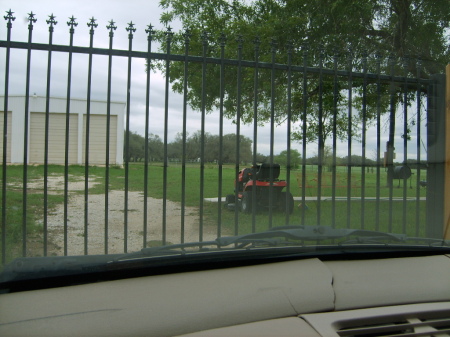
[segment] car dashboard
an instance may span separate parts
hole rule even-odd
[[[258,336],[450,336],[450,255],[439,255],[353,260],[325,260],[313,258],[228,268],[165,274],[5,294],[0,295],[0,336],[7,336]]]

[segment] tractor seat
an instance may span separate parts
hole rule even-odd
[[[264,163],[260,165],[255,166],[257,171],[256,174],[256,179],[259,180],[266,181],[270,181],[271,176],[270,172],[272,168],[272,179],[275,180],[279,177],[280,171],[280,165],[278,164],[272,164]]]

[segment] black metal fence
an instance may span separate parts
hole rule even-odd
[[[148,50],[133,50],[134,24],[125,27],[130,45],[127,51],[113,48],[116,27],[113,21],[100,28],[94,18],[87,23],[90,29],[89,46],[74,46],[73,39],[77,23],[73,17],[67,22],[70,41],[68,45],[53,44],[52,37],[57,22],[52,14],[46,22],[49,30],[48,43],[33,43],[33,32],[37,18],[29,14],[28,41],[12,41],[11,36],[14,19],[13,13],[6,12],[6,40],[0,41],[4,63],[3,112],[2,167],[1,242],[3,263],[15,256],[107,253],[134,250],[151,245],[202,240],[218,236],[262,230],[279,225],[323,225],[369,229],[410,234],[414,236],[441,236],[442,192],[444,133],[440,121],[443,109],[442,77],[423,77],[420,61],[390,59],[375,55],[354,55],[350,52],[328,55],[313,46],[277,46],[276,42],[233,40],[237,48],[229,56],[225,37],[214,38],[205,33],[200,36],[148,29]],[[82,146],[82,162],[72,164],[70,141],[74,98],[83,100]],[[45,113],[42,161],[37,165],[30,161],[30,150],[32,127],[31,113]],[[36,59],[46,55],[45,78],[44,111],[33,110],[32,78]],[[125,98],[124,133],[113,129],[111,108],[116,100],[114,88],[117,83],[115,63],[119,63]],[[63,165],[52,166],[52,122],[55,112],[64,113]],[[133,120],[142,126],[143,150],[142,163],[130,163],[130,130]],[[241,212],[245,184],[257,185],[257,168],[262,156],[269,170],[260,188],[247,189],[247,200],[253,207],[247,212]],[[194,131],[194,124],[199,130],[199,156],[194,163],[186,157],[188,133]],[[92,139],[97,134],[103,135],[104,164],[93,167]],[[99,129],[93,129],[94,98],[100,90],[106,109]],[[112,134],[123,135],[123,165],[111,159]],[[206,161],[206,138],[212,131],[217,133],[217,155],[213,162]],[[233,163],[224,162],[224,138],[230,129],[235,138]],[[159,163],[152,162],[152,140],[162,124],[164,131],[159,135],[163,160]],[[178,134],[181,154],[176,164],[168,162],[174,127]],[[244,135],[252,140],[251,162],[242,162],[240,139]],[[65,111],[53,111],[52,94],[65,88]],[[65,56],[65,82],[56,82],[55,58]],[[106,63],[102,85],[93,85],[96,62]],[[109,48],[94,47],[94,35],[109,33]],[[26,69],[22,87],[15,87],[17,66]],[[82,96],[73,77],[80,72],[86,73]],[[23,108],[11,107],[13,95],[23,95]],[[117,212],[116,199],[121,201],[119,226],[111,227]],[[134,63],[146,64],[140,76],[132,75]],[[17,51],[27,52],[20,64],[11,54]],[[240,170],[252,167],[251,175],[243,182]],[[135,101],[141,102],[144,114],[139,115],[133,109]],[[199,56],[192,54],[191,48],[196,43],[201,45]],[[80,191],[71,188],[73,180],[84,184]],[[61,178],[56,189],[49,185],[56,176]],[[73,59],[84,56],[83,70]],[[161,200],[160,207],[149,203],[150,197]],[[19,161],[10,157],[16,150],[23,155]],[[54,221],[54,215],[62,206],[61,217]],[[17,127],[16,115],[20,115],[21,132]],[[174,118],[172,110],[177,109],[181,113]],[[140,214],[139,220],[130,217],[136,213]],[[74,203],[81,196],[81,204]]]

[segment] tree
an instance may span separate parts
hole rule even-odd
[[[144,147],[145,141],[144,137],[143,137],[135,132],[130,131],[128,135],[128,148],[127,150],[126,142],[124,142],[124,155],[125,161],[129,162],[130,161],[138,161],[138,159],[144,158]],[[125,139],[127,139],[127,133],[125,130]]]
[[[301,163],[301,154],[296,150],[291,148],[290,153],[290,167],[293,168],[297,168]],[[289,151],[285,150],[274,156],[274,162],[275,162],[283,166],[287,167],[288,162],[287,160],[288,152]]]
[[[160,137],[157,135],[150,133],[148,136],[148,152],[149,160],[152,161],[162,161],[164,156],[164,150],[163,143]]]
[[[186,161],[198,161],[202,156],[202,142],[203,144],[203,160],[206,162],[214,162],[219,161],[220,155],[220,137],[206,132],[202,135],[201,131],[199,130],[190,135],[186,134],[185,140],[182,133],[178,133],[174,141],[168,144],[168,154],[170,158],[176,158],[181,159],[183,155],[183,142],[185,142],[185,157]],[[225,134],[222,139],[222,162],[225,163],[236,162],[236,134]],[[240,135],[239,142],[240,162],[251,162],[252,158],[252,141],[247,137]]]
[[[237,138],[236,134],[227,134],[223,136],[223,142],[222,161],[225,163],[232,163],[236,162],[236,144]],[[252,160],[252,147],[251,149],[252,142],[250,138],[240,135],[239,140],[239,163],[250,163]]]
[[[161,0],[160,4],[165,11],[161,16],[161,21],[168,25],[175,20],[180,20],[189,34],[174,36],[171,42],[171,52],[181,54],[185,53],[185,43],[189,40],[189,53],[201,56],[205,45],[207,56],[219,57],[223,45],[226,57],[237,58],[237,53],[241,50],[243,59],[271,62],[273,55],[277,62],[286,62],[286,55],[292,55],[292,64],[327,67],[332,69],[335,64],[340,68],[375,72],[378,66],[388,74],[400,75],[420,73],[423,78],[442,71],[450,58],[448,31],[450,19],[450,7],[447,0],[428,1],[424,0],[265,0],[246,1],[210,0]],[[362,82],[354,81],[353,88],[356,94],[352,102],[355,113],[352,120],[352,125],[348,125],[347,110],[348,100],[341,90],[347,87],[346,81],[338,81],[336,89],[331,79],[325,78],[320,85],[317,78],[308,78],[305,88],[301,74],[292,74],[292,121],[305,125],[306,142],[318,141],[322,149],[336,123],[336,136],[340,139],[346,139],[349,126],[353,136],[357,136],[363,118],[369,123],[376,115],[376,86],[366,87],[367,110],[363,112],[361,98]],[[269,120],[274,105],[276,123],[287,119],[286,75],[276,71],[275,86],[271,85],[271,69],[259,70],[257,97],[254,96],[254,70],[245,67],[242,71],[241,118],[245,123],[253,120],[254,100],[258,102],[258,120],[262,122]],[[202,103],[201,96],[206,97],[205,109],[211,111],[220,105],[219,66],[208,66],[206,93],[202,95],[201,63],[190,66],[188,81],[189,91],[189,104],[195,109],[201,109]],[[236,119],[237,95],[237,71],[226,70],[225,77],[224,109],[229,118]],[[395,109],[388,109],[402,100],[401,88],[391,88],[387,86],[382,88],[381,113],[390,112],[390,129],[395,130]],[[178,92],[183,92],[184,64],[174,63],[171,67],[170,77],[173,89]],[[304,137],[302,125],[292,135],[299,140]],[[160,39],[163,50],[167,42],[161,33]],[[389,90],[393,90],[393,100],[389,100]],[[422,60],[420,64],[414,61],[417,56]],[[237,48],[244,43],[246,48]]]
[[[256,162],[258,163],[262,163],[269,162],[269,156],[259,153],[257,153],[256,156]]]

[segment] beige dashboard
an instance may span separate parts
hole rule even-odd
[[[202,336],[339,336],[336,331],[347,325],[342,322],[358,322],[359,315],[370,322],[397,315],[409,319],[417,314],[427,312],[426,318],[437,312],[440,319],[450,318],[450,260],[447,255],[423,257],[324,262],[318,259],[310,259],[243,267],[145,277],[0,295],[0,336],[170,336],[187,334]]]

